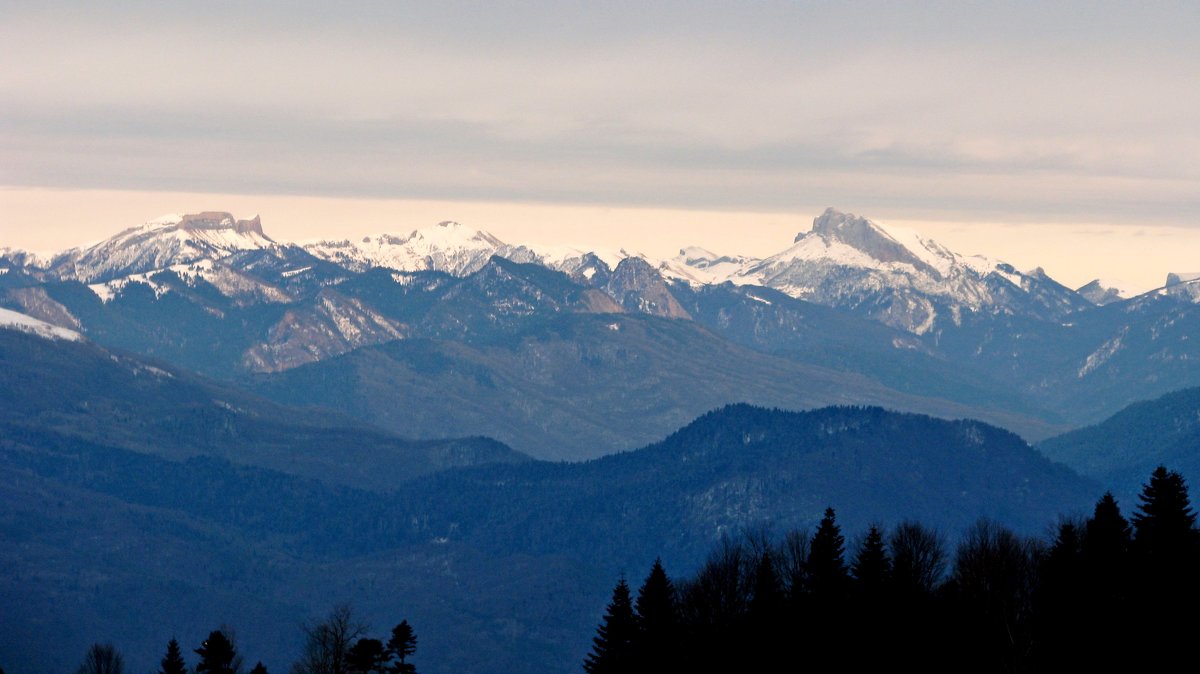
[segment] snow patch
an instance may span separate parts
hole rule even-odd
[[[49,339],[72,341],[82,341],[83,337],[79,332],[56,326],[24,314],[6,309],[0,308],[0,328],[17,330]]]
[[[1123,341],[1129,330],[1127,325],[1113,338],[1107,341],[1085,359],[1084,363],[1080,368],[1077,376],[1081,379],[1096,370],[1115,355],[1123,346]]]
[[[285,271],[280,274],[284,278],[290,278],[308,271],[312,269],[312,265],[298,269]]]

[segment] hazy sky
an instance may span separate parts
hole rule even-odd
[[[1090,275],[1123,277],[1149,288],[1169,270],[1200,269],[1200,155],[1200,3],[895,3],[716,2],[266,3],[25,3],[0,0],[0,228],[0,246],[53,248],[79,244],[170,211],[217,209],[263,214],[269,234],[297,239],[320,227],[332,235],[407,229],[448,218],[538,240],[619,239],[649,252],[689,243],[739,246],[739,252],[764,253],[781,248],[827,204],[889,222],[914,224],[966,252],[987,252],[1082,283]]]

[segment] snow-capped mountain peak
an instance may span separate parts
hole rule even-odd
[[[195,214],[163,216],[137,227],[128,229],[83,250],[70,252],[50,270],[60,277],[89,282],[103,281],[163,269],[174,265],[189,264],[202,260],[217,260],[241,251],[271,248],[277,244],[263,232],[260,219],[240,220],[225,212],[204,212]]]
[[[454,221],[443,221],[435,225],[415,230],[406,236],[383,234],[373,237],[364,237],[360,242],[340,241],[323,241],[306,244],[304,248],[315,256],[358,271],[374,267],[380,267],[409,272],[432,270],[442,271],[458,276],[464,276],[482,268],[493,255],[508,257],[520,262],[534,261],[533,253],[526,248],[510,246],[488,232],[470,227]]]
[[[487,232],[453,221],[443,221],[428,227],[414,230],[407,237],[388,234],[364,237],[361,241],[318,241],[304,246],[307,251],[318,257],[357,271],[379,267],[400,271],[444,271],[456,276],[464,276],[481,269],[493,255],[513,254],[519,259],[523,249],[513,247]],[[516,261],[530,261],[532,255],[527,254]]]
[[[919,267],[929,266],[927,261],[922,259],[888,231],[870,220],[828,207],[825,212],[814,220],[812,231],[798,234],[794,241],[795,244],[803,243],[807,238],[815,236],[829,242],[840,242],[882,263],[900,262]],[[925,248],[924,243],[912,232],[904,229],[905,238],[909,239],[909,243],[917,243],[919,248]]]
[[[892,326],[920,334],[933,329],[939,316],[957,322],[965,311],[1031,311],[1038,314],[1060,315],[1089,305],[1041,272],[1029,275],[1018,273],[1012,266],[982,256],[962,256],[910,229],[884,224],[830,208],[814,219],[811,230],[797,235],[789,248],[761,260],[724,259],[702,249],[684,249],[678,256],[662,264],[663,275],[693,283],[719,283],[725,281],[770,287],[800,299],[861,311]]]
[[[426,246],[430,249],[442,249],[458,247],[470,247],[475,246],[499,248],[505,245],[500,239],[485,231],[472,228],[455,221],[442,221],[433,226],[420,229],[413,231],[406,240],[415,246],[420,245]]]
[[[678,256],[662,261],[659,265],[659,271],[664,277],[683,281],[693,285],[705,285],[723,282],[732,278],[749,265],[758,262],[757,258],[738,256],[724,256],[698,246],[689,246],[680,249]]]

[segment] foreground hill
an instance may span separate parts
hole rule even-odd
[[[533,462],[454,469],[408,481],[391,494],[348,488],[212,456],[168,458],[75,438],[0,436],[0,490],[15,505],[0,517],[0,562],[10,571],[0,578],[0,594],[7,607],[0,618],[0,658],[17,670],[36,666],[66,669],[92,640],[114,639],[126,652],[132,669],[151,669],[172,633],[188,644],[223,622],[236,628],[245,653],[280,671],[298,654],[298,623],[349,600],[377,627],[408,618],[421,635],[421,672],[539,672],[576,670],[614,573],[647,567],[658,553],[675,573],[689,572],[720,536],[765,526],[778,530],[812,525],[826,505],[834,505],[851,536],[869,522],[918,517],[952,535],[977,516],[992,516],[1025,531],[1037,531],[1061,512],[1080,512],[1095,498],[1098,487],[1040,456],[1013,434],[973,421],[947,421],[871,408],[833,408],[800,414],[738,405],[711,412],[654,446],[580,464]]]

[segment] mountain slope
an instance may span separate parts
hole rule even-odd
[[[417,475],[454,466],[486,461],[523,460],[522,456],[493,441],[484,438],[417,442],[407,441],[331,413],[291,409],[253,397],[227,385],[214,384],[162,363],[151,363],[82,342],[50,340],[12,330],[0,329],[0,428],[6,436],[32,446],[71,439],[87,440],[178,460],[196,456],[218,456],[240,464],[268,467],[333,483],[388,490]]]
[[[247,380],[255,391],[287,405],[325,405],[408,437],[443,437],[446,433],[487,434],[536,457],[554,459],[585,459],[647,443],[709,409],[735,402],[799,409],[835,404],[874,404],[950,417],[985,415],[1037,438],[1052,432],[1050,426],[1020,414],[995,412],[897,392],[866,378],[753,351],[724,340],[690,322],[633,315],[598,315],[565,313],[472,342],[412,339],[358,350],[333,359]]]
[[[1193,480],[1200,479],[1200,387],[1173,392],[1153,400],[1143,401],[1129,406],[1099,424],[1075,430],[1039,443],[1037,448],[1053,459],[1064,463],[1112,489],[1132,507],[1132,499],[1151,472],[1160,464],[1179,471]]]

